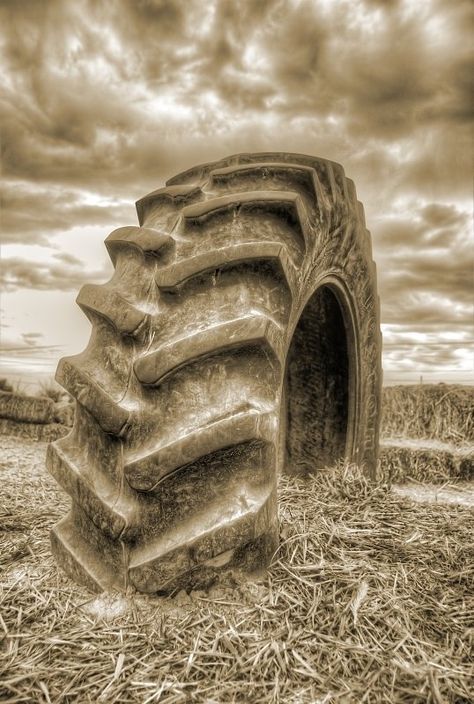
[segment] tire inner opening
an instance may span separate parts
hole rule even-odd
[[[345,457],[348,421],[349,395],[349,362],[347,338],[342,312],[338,299],[329,286],[321,286],[313,295],[305,307],[294,332],[287,359],[282,425],[286,446],[283,451],[283,468],[290,473],[308,473],[327,466],[333,466],[336,461]]]

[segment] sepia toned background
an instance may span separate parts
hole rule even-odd
[[[3,181],[2,222],[1,375],[31,386],[41,377],[53,374],[59,356],[81,352],[88,340],[89,324],[73,300],[83,282],[105,282],[113,271],[102,241],[114,227],[137,223],[133,202],[183,168],[241,151],[298,151],[339,161],[356,184],[372,234],[382,305],[385,383],[417,381],[473,381],[473,272],[471,122],[472,100],[470,40],[472,29],[471,3],[460,0],[430,0],[420,3],[397,0],[238,0],[89,0],[1,1],[2,100],[1,113]]]

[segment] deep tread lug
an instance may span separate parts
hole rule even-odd
[[[148,194],[136,202],[136,207],[140,226],[145,222],[149,213],[158,206],[162,204],[169,205],[169,204],[180,205],[189,201],[202,197],[202,189],[193,185],[176,185],[158,189]]]
[[[114,487],[106,477],[94,475],[86,476],[67,453],[67,442],[64,451],[62,441],[57,441],[49,445],[47,453],[47,466],[50,473],[69,495],[80,505],[97,527],[113,539],[117,539],[131,521],[136,508],[120,501],[120,487]],[[124,510],[120,511],[121,506]]]
[[[87,316],[94,315],[99,315],[108,321],[120,334],[133,335],[142,324],[147,317],[146,313],[142,311],[119,295],[117,291],[105,285],[86,284],[82,288],[76,300],[79,306],[83,309]]]
[[[252,191],[248,192],[241,192],[209,199],[183,208],[183,217],[187,224],[201,224],[204,220],[226,211],[231,212],[236,212],[252,210],[260,212],[267,212],[274,215],[283,215],[287,221],[298,228],[305,247],[309,245],[309,219],[303,202],[299,193],[288,191]]]
[[[295,277],[295,267],[284,244],[278,241],[254,241],[235,244],[215,249],[209,252],[198,252],[191,257],[182,259],[170,265],[158,269],[155,276],[156,284],[163,289],[172,289],[182,284],[191,278],[212,270],[242,263],[260,260],[278,260],[290,289]]]
[[[204,330],[189,334],[160,347],[137,360],[134,365],[135,374],[141,383],[154,385],[165,379],[171,372],[198,359],[230,349],[252,344],[266,344],[274,353],[278,360],[281,354],[280,347],[282,332],[281,327],[265,314],[252,312],[252,315],[238,318],[213,325]]]
[[[118,252],[122,249],[131,247],[138,250],[143,255],[150,254],[157,255],[162,251],[171,247],[174,243],[173,238],[167,233],[151,228],[131,226],[116,229],[106,238],[105,243],[112,261],[115,266]]]
[[[129,419],[130,413],[113,399],[88,373],[83,371],[79,366],[80,362],[74,357],[65,357],[60,360],[55,377],[57,382],[64,388],[83,406],[96,418],[98,423],[105,432],[116,435],[120,435]]]
[[[244,508],[240,505],[234,506],[231,514],[230,510],[223,521],[220,506],[209,507],[206,513],[186,523],[169,535],[165,535],[132,552],[129,570],[129,580],[138,590],[149,593],[169,590],[175,580],[222,553],[254,540],[262,535],[268,528],[268,522],[275,503],[274,489],[252,493],[242,491]]]
[[[265,440],[273,436],[275,429],[276,416],[272,413],[263,413],[253,406],[242,409],[237,409],[235,413],[215,419],[203,427],[198,427],[191,432],[168,445],[160,446],[144,455],[127,461],[124,467],[124,473],[131,487],[141,491],[152,491],[171,473],[181,467],[196,461],[206,455],[230,446],[257,439]]]
[[[226,183],[233,180],[232,179],[245,176],[265,178],[269,176],[280,176],[284,177],[288,180],[295,176],[303,177],[303,179],[312,191],[315,204],[321,211],[324,207],[324,197],[320,181],[317,172],[313,167],[301,164],[284,162],[252,162],[254,163],[240,164],[212,170],[210,173],[211,182],[215,184]]]

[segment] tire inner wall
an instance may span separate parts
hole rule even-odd
[[[287,358],[284,400],[287,419],[283,419],[282,430],[286,436],[284,463],[285,470],[291,473],[307,473],[326,466],[330,466],[345,456],[349,409],[349,361],[347,339],[343,316],[339,302],[329,286],[321,286],[313,295],[304,309],[294,333]]]

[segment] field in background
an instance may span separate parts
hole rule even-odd
[[[474,442],[474,387],[470,386],[439,384],[385,387],[383,391],[382,420],[381,430],[382,436],[433,439],[444,442],[459,443]]]
[[[70,582],[51,560],[48,537],[49,527],[67,513],[68,498],[43,468],[46,443],[1,436],[0,469],[2,492],[0,512],[0,701],[76,704],[95,702],[182,704],[193,702],[224,704],[234,702],[306,704],[469,703],[473,686],[474,600],[473,508],[461,503],[418,503],[393,490],[392,483],[412,479],[438,481],[439,497],[447,480],[457,492],[472,475],[473,417],[474,388],[428,384],[420,387],[393,387],[384,390],[382,459],[379,483],[368,482],[355,467],[343,466],[320,471],[309,480],[283,476],[279,490],[281,545],[266,579],[238,586],[233,590],[216,587],[209,593],[179,594],[169,599],[114,593],[96,597]]]
[[[474,387],[442,384],[427,385],[385,387],[382,394],[381,443],[379,478],[395,483],[410,478],[421,481],[441,481],[472,478],[474,468]],[[52,379],[44,380],[36,395],[46,397],[50,407],[39,407],[38,401],[19,392],[5,379],[0,379],[0,434],[43,440],[54,440],[68,433],[73,420],[72,398]],[[30,409],[36,405],[36,416]]]
[[[428,385],[386,387],[383,391],[380,458],[380,478],[393,482],[400,482],[410,480],[436,483],[474,479],[474,387],[442,384]]]

